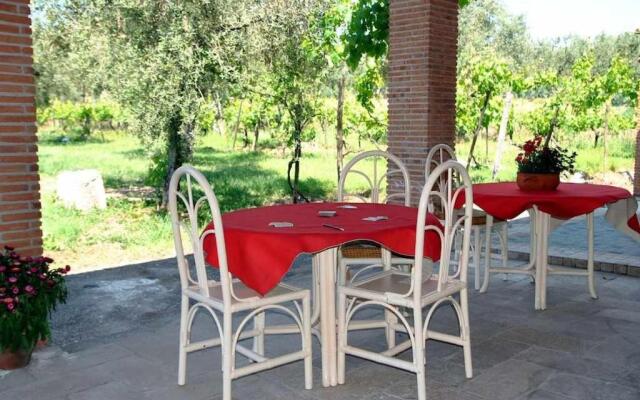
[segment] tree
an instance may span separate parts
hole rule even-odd
[[[105,37],[92,33],[90,24],[78,23],[79,6],[68,0],[54,2],[43,0],[34,0],[33,5],[33,31],[34,65],[36,80],[36,103],[39,107],[48,105],[55,100],[86,102],[100,96],[104,89],[104,77],[107,73],[102,53],[99,49],[105,45]]]
[[[461,10],[459,17],[458,55],[458,72],[467,67],[469,63],[478,58],[497,58],[508,64],[511,69],[519,70],[529,65],[530,61],[531,45],[524,16],[518,16],[510,14],[499,0],[475,0]]]
[[[618,56],[614,56],[606,71],[599,73],[595,67],[596,60],[593,52],[589,52],[575,62],[569,76],[562,80],[563,88],[563,102],[569,106],[569,112],[567,128],[577,132],[588,130],[594,131],[595,135],[594,145],[597,146],[599,138],[603,137],[603,166],[606,170],[607,148],[607,138],[612,131],[622,128],[628,128],[632,126],[631,120],[626,124],[614,123],[619,116],[613,112],[614,101],[633,106],[637,99],[638,80],[632,67],[626,60]]]
[[[288,180],[292,190],[294,203],[306,199],[299,190],[298,185],[302,140],[311,139],[315,134],[309,128],[321,105],[318,93],[321,92],[327,60],[321,50],[322,37],[324,33],[319,22],[327,4],[322,1],[297,0],[284,3],[279,11],[279,18],[264,26],[257,33],[260,40],[257,50],[266,66],[265,87],[260,90],[264,93],[269,93],[273,102],[284,109],[288,118],[284,120],[285,129],[290,133],[288,142],[294,146],[293,156],[288,167]]]
[[[493,57],[486,59],[475,59],[461,72],[458,80],[456,101],[457,113],[456,124],[459,135],[472,134],[472,140],[468,158],[467,165],[471,167],[471,162],[474,158],[474,151],[478,136],[482,128],[488,129],[490,123],[498,121],[500,113],[501,95],[511,88],[512,74],[506,62]]]
[[[59,16],[46,29],[55,30],[58,24],[66,28],[62,30],[90,34],[73,41],[83,45],[100,74],[100,85],[114,96],[131,114],[131,130],[145,140],[153,153],[153,166],[151,174],[154,183],[162,189],[162,206],[166,205],[168,184],[173,171],[192,157],[195,137],[198,132],[209,128],[199,126],[198,114],[217,92],[216,88],[236,81],[246,62],[247,29],[253,24],[269,24],[271,17],[265,17],[261,10],[256,9],[251,1],[234,1],[212,0],[205,2],[190,0],[178,2],[160,2],[151,0],[61,0],[49,6]],[[58,45],[57,52],[65,52],[67,40],[48,41]],[[82,53],[75,45],[74,53]]]

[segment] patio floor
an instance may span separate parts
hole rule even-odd
[[[640,279],[605,273],[597,273],[597,284],[600,300],[590,300],[583,277],[550,277],[547,311],[533,311],[533,285],[526,279],[512,276],[507,282],[495,276],[486,295],[472,294],[470,302],[474,371],[474,379],[465,379],[461,348],[430,341],[427,347],[427,388],[429,400],[448,399],[617,399],[640,399]],[[177,387],[177,363],[179,286],[176,268],[173,259],[69,276],[70,296],[68,304],[59,308],[53,319],[53,344],[35,354],[30,367],[12,372],[0,372],[0,397],[22,399],[110,399],[218,399],[221,395],[220,353],[217,349],[190,355],[187,387]],[[322,388],[319,354],[316,342],[314,349],[314,390],[303,390],[303,368],[300,362],[237,380],[233,383],[234,399],[376,399],[412,399],[416,397],[415,376],[409,373],[354,358],[347,358],[347,384],[332,388]],[[302,258],[287,276],[286,281],[303,286],[310,283],[309,258]],[[379,348],[385,339],[381,331],[351,333],[349,340]],[[442,308],[434,318],[442,330],[456,325],[451,310]],[[297,345],[297,341],[271,337],[267,339],[267,348],[278,350]],[[214,329],[205,315],[194,327],[195,335],[202,337]]]

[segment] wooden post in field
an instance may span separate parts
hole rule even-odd
[[[510,91],[505,94],[504,99],[504,104],[502,116],[498,134],[497,145],[496,153],[492,173],[492,180],[495,180],[498,172],[499,172],[503,150],[510,113],[511,106],[513,98],[513,95]]]

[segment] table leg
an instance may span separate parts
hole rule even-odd
[[[588,281],[588,285],[591,297],[594,299],[598,298],[595,288],[594,273],[594,217],[593,212],[586,215],[587,220],[588,242],[588,263],[587,267]]]
[[[337,355],[336,308],[335,285],[337,253],[335,247],[316,254],[320,284],[320,324],[321,338],[322,368],[323,386],[337,386]]]
[[[548,250],[548,242],[550,215],[537,209],[537,206],[535,209],[535,243],[536,247],[535,266],[536,270],[535,295],[535,310],[542,310],[546,309],[546,288],[547,272]]]

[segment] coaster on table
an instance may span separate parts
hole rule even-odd
[[[323,217],[333,217],[335,216],[337,212],[333,210],[322,210],[318,211],[318,216]]]
[[[281,221],[283,222],[271,222],[270,221],[269,226],[277,228],[284,228],[293,227],[294,225],[293,223],[289,222]]]
[[[386,216],[372,216],[370,217],[366,217],[362,220],[375,222],[379,221],[388,220],[388,217]]]

